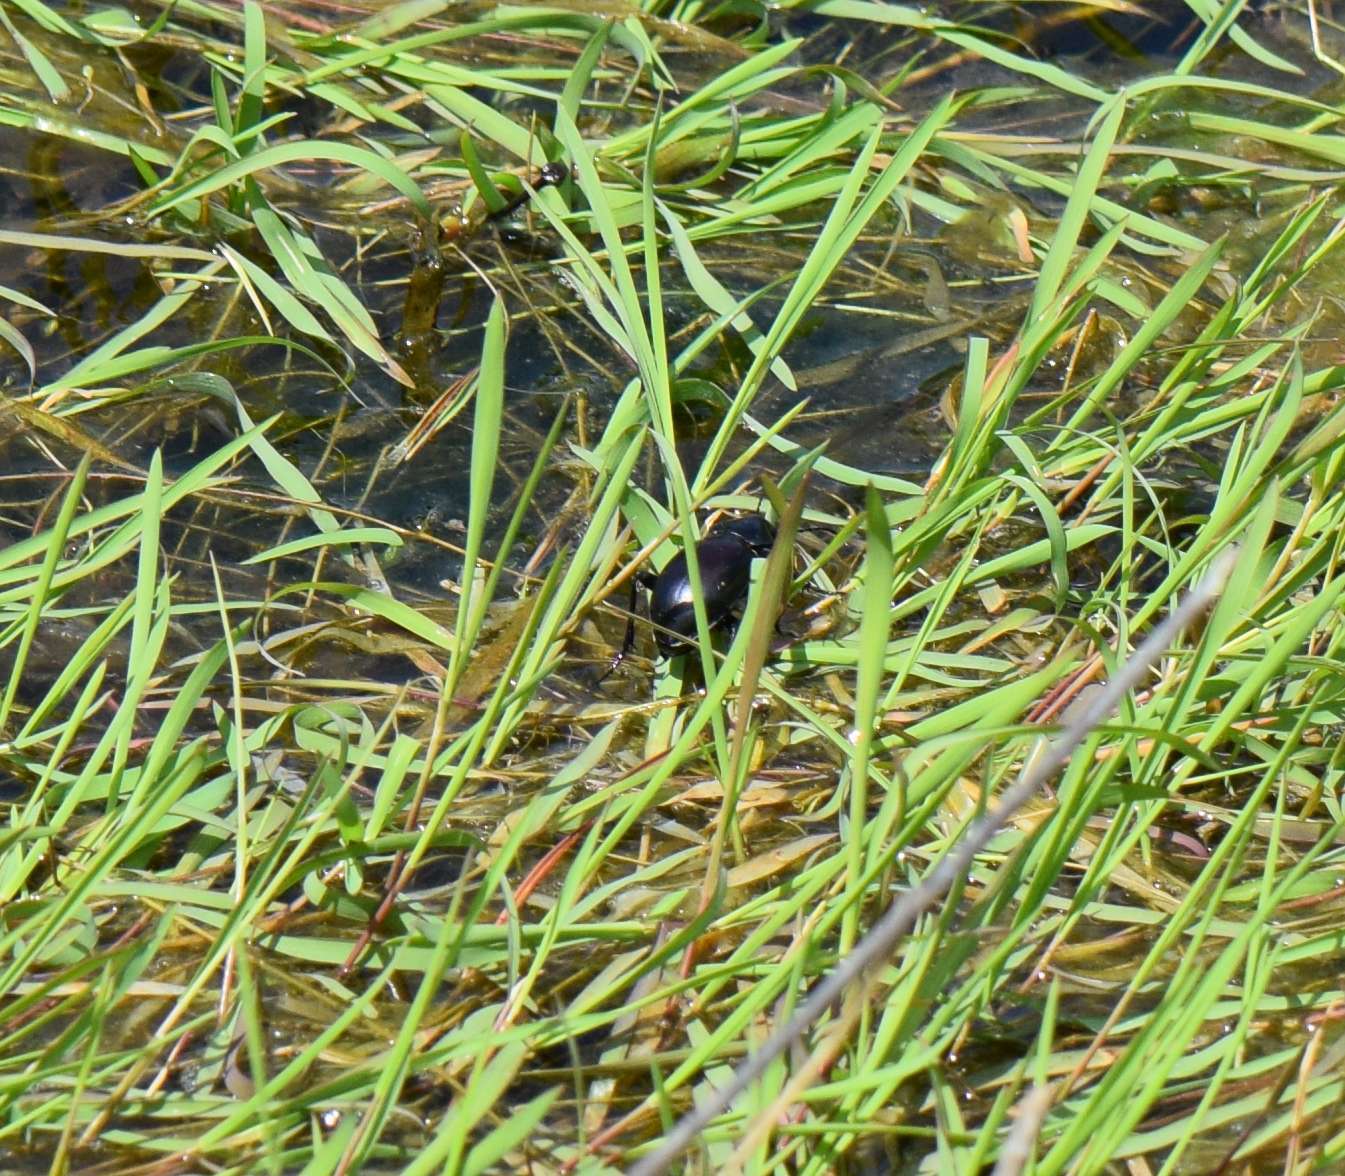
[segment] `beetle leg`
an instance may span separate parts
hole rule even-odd
[[[627,626],[621,648],[611,660],[608,666],[594,682],[595,686],[600,685],[616,670],[633,649],[635,640],[635,627],[637,603],[637,586],[642,582],[641,576],[632,577],[630,585]]]

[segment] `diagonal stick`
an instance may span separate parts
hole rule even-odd
[[[847,957],[815,987],[790,1020],[744,1060],[715,1095],[684,1114],[655,1150],[628,1169],[627,1176],[661,1176],[693,1140],[720,1115],[854,983],[868,967],[890,954],[900,937],[949,889],[1012,816],[1061,768],[1093,729],[1107,718],[1172,644],[1176,637],[1215,601],[1231,573],[1238,553],[1230,549],[1217,558],[1197,585],[1148,636],[1084,710],[1000,798],[998,806],[971,825],[962,838],[916,886],[897,899]]]

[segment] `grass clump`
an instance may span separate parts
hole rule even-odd
[[[864,943],[883,912],[968,853],[885,956],[693,1140],[686,1171],[1309,1171],[1339,1163],[1340,558],[1336,145],[1320,28],[1314,57],[1237,5],[1177,17],[1156,51],[1147,13],[1114,4],[1081,21],[973,3],[933,12],[844,0],[761,8],[684,3],[633,11],[405,3],[342,12],[288,4],[59,10],[28,0],[6,11],[0,127],[24,164],[0,172],[26,216],[2,227],[7,469],[0,568],[0,903],[0,1147],[17,1165],[60,1171],[597,1171],[634,1165]],[[753,581],[740,624],[673,662],[652,661],[649,638],[610,675],[636,574],[695,544],[709,511],[770,512],[782,536]],[[1113,715],[1077,722],[1143,641],[1213,567],[1227,578],[1207,613],[1156,649]],[[1079,737],[1055,776],[993,827],[980,821],[1071,724]],[[1061,47],[1099,26],[1143,52],[1128,64]]]

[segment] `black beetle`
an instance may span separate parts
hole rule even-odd
[[[722,626],[744,600],[750,583],[750,569],[753,558],[767,556],[775,540],[775,531],[763,516],[753,515],[721,522],[695,547],[700,583],[700,594],[710,629]],[[650,618],[656,627],[656,641],[660,653],[667,658],[685,652],[687,644],[696,642],[697,632],[693,589],[685,553],[679,553],[651,580]]]
[[[532,184],[533,191],[538,191],[546,187],[561,184],[569,177],[568,167],[563,162],[548,162],[540,168]],[[503,219],[521,207],[529,198],[530,193],[525,189],[510,199],[500,208],[494,212],[488,213],[486,219],[491,221]]]

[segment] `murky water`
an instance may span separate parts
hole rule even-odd
[[[508,412],[494,491],[491,542],[499,536],[555,415],[565,413],[564,443],[543,478],[507,563],[520,570],[548,536],[577,534],[576,473],[565,447],[593,441],[634,369],[592,321],[554,263],[558,244],[528,211],[434,250],[403,205],[352,192],[334,167],[296,165],[275,201],[307,229],[334,271],[355,293],[414,386],[402,385],[377,364],[294,334],[295,348],[253,342],[135,374],[111,387],[84,387],[37,406],[74,425],[130,468],[102,470],[88,486],[94,504],[131,493],[156,450],[172,478],[236,435],[241,425],[222,388],[232,389],[254,422],[277,415],[268,437],[331,506],[400,528],[408,541],[394,558],[322,567],[321,580],[358,585],[385,577],[405,601],[446,622],[444,581],[461,576],[460,542],[469,503],[470,413],[461,414],[406,463],[395,453],[432,404],[477,364],[494,283],[509,302]],[[1036,262],[1021,260],[1001,212],[1022,209],[1026,232],[1048,237],[1064,196],[1028,186],[1007,193],[972,175],[957,199],[982,203],[950,223],[925,209],[892,207],[872,223],[788,348],[799,390],[771,383],[752,411],[771,421],[806,396],[809,408],[790,429],[795,441],[865,470],[922,481],[949,438],[948,406],[960,380],[968,335],[987,336],[993,354],[1009,344],[1023,319]],[[159,147],[174,153],[211,103],[210,76],[196,52],[168,41],[93,58],[87,94],[53,105],[10,45],[0,47],[0,88],[17,111],[40,112],[38,129],[0,124],[0,231],[84,236],[157,247],[212,242],[183,221],[149,221],[137,201],[143,183],[129,160],[89,145],[89,131],[143,137],[155,111]],[[1306,189],[1331,176],[1327,163],[1285,154],[1276,186],[1234,175],[1195,188],[1149,164],[1169,153],[1236,152],[1241,146],[1191,116],[1226,113],[1227,95],[1158,96],[1125,150],[1137,153],[1134,184],[1108,196],[1207,241],[1229,232],[1228,272],[1244,272]],[[55,313],[3,301],[7,321],[31,345],[39,385],[55,385],[75,364],[181,287],[187,262],[41,247],[13,237],[0,241],[0,282]],[[306,558],[249,568],[248,556],[293,536],[297,511],[259,468],[244,467],[225,489],[166,519],[163,544],[178,603],[211,603],[217,574],[227,599],[258,601],[317,574]],[[939,6],[1101,86],[1138,80],[1177,61],[1196,31],[1184,4],[1162,3],[1146,13]],[[931,53],[912,65],[913,36],[782,10],[768,19],[805,39],[801,62],[842,65],[878,87],[908,68],[912,80],[893,94],[903,112],[916,118],[948,90],[1020,84],[1019,75],[975,57]],[[48,524],[79,452],[73,439],[0,417],[0,536],[13,543]],[[285,654],[290,670],[397,686],[423,677],[400,649],[345,631],[323,603],[305,602],[304,621],[333,621],[332,631]],[[1078,139],[1094,106],[1081,98],[1032,96],[986,104],[958,124],[961,131],[1019,137],[1025,155]],[[95,605],[129,590],[135,569],[126,565],[63,601],[59,621],[42,627],[19,701],[34,704],[96,624]],[[701,258],[739,298],[797,269],[809,246],[808,224],[707,244]],[[170,348],[271,333],[236,284],[210,284],[142,342]],[[1064,1029],[1086,1043],[1142,947],[1127,940],[1070,963],[1080,980],[1062,999]],[[1027,412],[1103,369],[1134,325],[1116,312],[1074,356],[1050,356],[1021,405]],[[1298,86],[1325,102],[1341,99],[1341,79],[1304,53],[1300,16],[1266,3],[1248,15],[1261,41],[1305,69]],[[1005,1011],[964,1054],[962,1078],[984,1094],[983,1071],[1019,1057],[1036,1030],[1033,997]],[[277,1057],[332,1015],[302,971],[273,975]],[[1113,277],[1153,304],[1188,260],[1124,251],[1113,260]],[[671,259],[662,268],[670,340],[685,340],[704,324],[704,309]],[[603,693],[586,666],[550,685],[558,708],[635,695],[619,676]],[[751,357],[731,338],[703,355],[692,374],[731,391]],[[684,465],[696,462],[722,408],[708,400],[679,407]],[[175,625],[166,645],[169,659],[194,656],[218,637],[218,619],[206,610]],[[277,98],[268,113],[292,112],[297,133],[320,135],[341,121],[324,103]],[[1204,71],[1253,82],[1278,77],[1229,46],[1207,61]],[[34,385],[23,355],[0,349],[0,388],[23,399]],[[1179,878],[1210,832],[1179,827],[1186,840],[1154,852]],[[1323,356],[1340,335],[1341,307],[1327,302],[1305,351]],[[777,97],[782,115],[822,104],[824,87],[795,79]],[[72,77],[84,76],[63,42],[26,21],[22,30]],[[460,815],[489,828],[505,786],[492,781]],[[418,880],[425,888],[457,882],[463,857],[451,850]],[[671,52],[693,80],[725,67],[710,50]],[[392,1000],[357,1043],[373,1050],[394,1031],[398,1006]],[[448,1098],[448,1081],[431,1072],[411,1094],[428,1112]],[[368,132],[390,151],[411,151],[427,137],[384,128]],[[567,732],[539,717],[532,752],[564,746]],[[1283,977],[1283,991],[1329,983],[1317,965]],[[1170,471],[1173,501],[1192,493],[1190,470]],[[1008,526],[987,552],[1038,537]],[[224,1064],[203,1046],[182,1073]],[[816,490],[854,506],[854,491],[820,483]],[[1273,119],[1274,104],[1252,100],[1240,113]],[[1196,331],[1210,307],[1197,299],[1184,326]],[[769,294],[752,312],[766,323],[779,301]],[[476,977],[453,989],[454,999],[471,1005]],[[335,1080],[345,1059],[334,1053],[320,1079]],[[604,618],[603,640],[619,639],[619,619]],[[1098,574],[1081,556],[1077,588]],[[1286,1013],[1284,1039],[1302,1040]],[[54,120],[80,134],[43,131]],[[1197,1172],[1218,1150],[1191,1159]],[[526,95],[510,113],[526,117]],[[1315,917],[1338,916],[1338,901]]]

